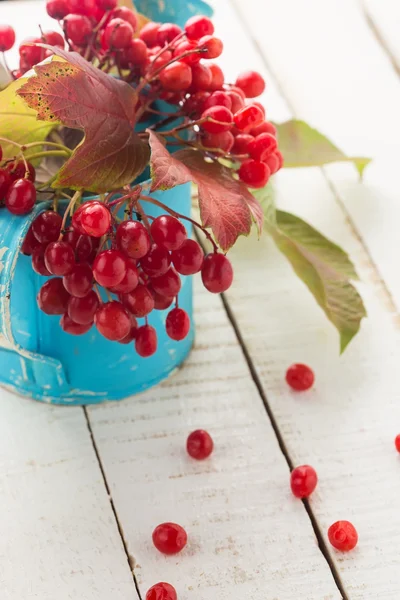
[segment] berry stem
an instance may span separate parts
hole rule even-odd
[[[76,202],[78,201],[82,194],[81,191],[77,191],[70,200],[70,201],[65,211],[63,218],[59,240],[60,241],[62,240],[63,234],[67,220]]]
[[[44,151],[35,153],[29,156],[29,160],[32,160],[44,157],[57,156],[68,158],[71,156],[70,152],[67,153],[66,151],[62,150],[51,150],[47,151]]]
[[[62,143],[50,142],[45,141],[42,141],[38,142],[34,142],[27,144],[21,145],[21,149],[24,153],[27,149],[36,147],[47,146],[52,148],[56,148],[65,152],[71,155],[73,151]]]

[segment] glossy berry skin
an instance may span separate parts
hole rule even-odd
[[[41,245],[33,234],[32,225],[31,225],[26,235],[23,243],[21,249],[21,253],[27,256],[31,256],[36,248],[41,247]],[[44,250],[43,252],[43,257],[44,255]]]
[[[212,121],[207,121],[201,124],[201,128],[205,131],[212,133],[220,133],[228,130],[232,128],[233,120],[233,115],[230,110],[223,106],[212,106],[212,107],[204,111],[200,118],[204,119],[209,118],[214,120]]]
[[[223,42],[219,38],[209,35],[208,35],[201,38],[198,43],[198,47],[202,49],[201,57],[205,59],[211,59],[218,58],[222,54],[223,50]]]
[[[95,13],[96,9],[96,4],[95,0],[68,0],[69,13],[85,15],[89,17]]]
[[[160,582],[151,587],[147,592],[145,600],[178,600],[177,594],[175,588],[171,585],[164,582]]]
[[[197,45],[195,42],[188,40],[184,40],[179,43],[176,46],[173,53],[174,58],[179,59],[179,61],[188,65],[192,66],[199,63],[201,59],[200,53],[193,52],[197,49]],[[181,56],[187,53],[191,53],[186,56]]]
[[[207,35],[212,35],[214,32],[214,26],[211,20],[204,16],[196,16],[189,18],[185,25],[185,31],[188,39],[193,40],[197,40]]]
[[[141,30],[139,36],[146,44],[148,48],[152,48],[158,44],[158,31],[160,27],[160,23],[148,22]]]
[[[211,133],[207,133],[201,138],[201,142],[204,147],[212,149],[216,154],[228,154],[232,148],[234,144],[235,139],[230,131],[225,131],[225,132],[213,134]]]
[[[154,290],[150,284],[147,286],[154,300],[154,309],[157,310],[164,310],[170,307],[174,299],[173,297],[169,297],[163,296],[159,294]]]
[[[137,330],[135,341],[135,347],[136,351],[141,357],[146,358],[151,356],[156,353],[157,347],[157,335],[156,331],[153,326],[148,325],[144,325]]]
[[[80,228],[89,236],[99,238],[105,235],[110,228],[111,222],[111,215],[109,209],[102,203],[95,201],[93,202],[88,202],[82,205],[74,215],[75,218],[79,223]]]
[[[262,76],[258,73],[254,71],[246,71],[238,76],[236,82],[236,86],[243,90],[247,98],[252,98],[256,97],[260,95],[264,92],[265,88],[265,82]]]
[[[277,141],[275,137],[269,133],[263,133],[255,137],[253,141],[249,143],[248,150],[251,157],[255,160],[263,161],[277,149]]]
[[[159,75],[160,82],[165,89],[171,91],[179,91],[186,90],[192,84],[192,72],[190,66],[185,63],[177,60],[176,62],[172,63],[164,68]]]
[[[64,25],[64,29],[67,38],[69,38],[72,42],[78,46],[85,46],[92,34],[93,27],[89,19],[84,15],[68,14],[63,21]]]
[[[297,391],[305,391],[311,388],[313,384],[315,379],[314,374],[312,370],[309,366],[300,363],[296,363],[289,367],[286,373],[286,380],[289,386],[293,389]]]
[[[315,489],[317,485],[318,479],[317,474],[313,467],[307,465],[303,465],[295,468],[292,472],[290,478],[290,484],[293,495],[299,498],[306,498],[310,496]]]
[[[63,19],[69,13],[68,0],[47,0],[46,6],[46,10],[50,17],[59,20]]]
[[[142,258],[149,252],[151,245],[150,237],[147,231],[143,224],[137,221],[123,221],[118,227],[116,235],[116,240],[118,248],[129,257],[137,260]]]
[[[71,272],[63,278],[63,282],[64,286],[71,296],[81,298],[86,296],[91,291],[93,283],[93,274],[92,270],[88,264],[79,264],[74,266]]]
[[[133,65],[136,66],[140,66],[145,64],[148,56],[148,52],[146,44],[140,39],[133,39],[129,45],[125,50],[121,59],[123,59],[123,66]]]
[[[239,179],[247,185],[254,188],[261,188],[265,186],[270,178],[271,172],[267,164],[263,162],[256,160],[250,159],[243,162],[238,171]]]
[[[272,154],[264,160],[270,170],[271,174],[271,175],[277,172],[280,168],[280,161],[277,155],[275,154],[276,153]]]
[[[35,205],[36,199],[36,189],[32,182],[27,179],[18,179],[10,185],[6,193],[5,200],[5,205],[10,212],[15,215],[23,215],[29,213]]]
[[[191,66],[192,75],[192,82],[190,90],[192,92],[203,90],[207,90],[212,82],[212,74],[210,69],[205,65],[199,63]]]
[[[125,6],[117,6],[111,13],[111,19],[117,18],[121,19],[129,23],[134,31],[137,29],[138,21],[137,17],[134,11],[129,8]]]
[[[36,217],[32,224],[32,231],[38,242],[45,244],[56,241],[59,237],[62,223],[62,216],[53,211],[47,210]]]
[[[187,312],[180,308],[176,308],[168,313],[166,321],[166,331],[168,336],[172,339],[176,341],[180,341],[187,337],[190,330],[190,319]]]
[[[231,110],[233,114],[234,114],[243,108],[245,104],[243,99],[237,92],[230,90],[226,92],[231,101]]]
[[[69,244],[73,249],[75,253],[76,262],[81,263],[89,261],[94,250],[93,243],[93,239],[85,234],[80,234],[76,229],[71,229],[65,233],[62,240]]]
[[[159,28],[157,32],[157,41],[158,45],[162,47],[167,44],[173,41],[177,36],[181,34],[182,30],[179,26],[173,23],[163,23]]]
[[[158,217],[152,222],[150,230],[151,235],[155,243],[169,251],[177,250],[187,238],[187,233],[185,228],[181,221],[174,217],[169,215],[163,215]]]
[[[250,105],[245,107],[239,111],[235,114],[233,120],[236,127],[241,131],[246,132],[264,120],[264,116],[262,110],[258,106],[254,105]]]
[[[120,283],[110,289],[111,292],[116,294],[123,293],[128,293],[133,291],[137,286],[139,282],[139,275],[136,266],[132,260],[126,259],[126,273],[124,277]]]
[[[117,250],[106,250],[98,254],[93,265],[93,273],[95,279],[99,285],[109,288],[116,286],[122,281],[126,274],[126,260],[123,254]]]
[[[181,552],[187,543],[187,533],[180,525],[173,523],[167,522],[157,526],[153,532],[152,537],[154,546],[162,553],[168,555],[172,555]]]
[[[45,263],[46,267],[53,275],[62,276],[67,275],[71,272],[75,265],[75,258],[73,250],[71,246],[65,242],[60,241],[58,242],[53,242],[48,245],[45,252]]]
[[[197,460],[203,460],[209,457],[213,451],[214,445],[213,441],[210,435],[207,431],[199,429],[194,431],[188,436],[186,446],[188,454],[193,458]]]
[[[131,320],[126,310],[120,302],[108,302],[100,306],[96,312],[94,319],[95,325],[99,332],[107,339],[111,341],[119,341],[126,337],[131,332]]]
[[[45,313],[49,315],[61,315],[66,312],[70,296],[63,286],[62,278],[53,278],[44,283],[39,292],[37,298],[39,308]]]
[[[171,257],[169,253],[165,248],[161,247],[154,243],[146,256],[140,260],[140,264],[143,270],[147,275],[151,277],[155,276],[159,276],[165,273],[169,268],[171,261]]]
[[[1,168],[0,169],[0,202],[2,201],[4,197],[12,182],[12,180],[9,171],[5,169]]]
[[[134,32],[131,26],[128,22],[124,20],[119,18],[115,18],[110,21],[107,25],[104,31],[104,42],[106,47],[114,49],[120,49],[128,47],[132,41]]]
[[[336,522],[329,527],[328,532],[328,539],[333,547],[340,551],[345,552],[353,550],[357,544],[358,540],[358,534],[352,523],[346,520],[342,520]]]
[[[118,0],[96,0],[96,4],[98,8],[104,11],[112,10],[112,9],[116,8],[118,4]]]
[[[131,343],[136,337],[137,332],[138,328],[138,324],[136,318],[132,315],[130,315],[131,323],[131,327],[130,331],[127,336],[126,336],[120,340],[119,339],[119,343],[126,345]]]
[[[94,319],[94,316],[99,306],[99,300],[97,294],[92,290],[84,298],[70,297],[68,304],[68,314],[73,321],[81,325],[92,324]]]
[[[212,65],[208,65],[212,73],[212,81],[209,87],[209,90],[214,90],[216,91],[221,89],[224,83],[224,74],[222,70],[219,66],[215,64],[210,64]]]
[[[204,254],[202,249],[196,241],[191,239],[186,239],[178,250],[173,251],[171,254],[172,261],[177,272],[183,275],[192,275],[199,272],[201,270],[204,260]]]
[[[205,257],[201,273],[203,284],[210,293],[221,293],[226,291],[231,286],[233,279],[233,271],[232,266],[228,258],[222,254],[218,253],[211,253]]]
[[[169,268],[167,272],[162,275],[151,279],[151,283],[154,290],[159,294],[163,296],[170,297],[175,297],[179,292],[181,288],[181,281],[179,276],[173,268]]]
[[[275,126],[271,123],[267,121],[262,121],[264,122],[260,123],[250,130],[251,134],[256,137],[262,133],[269,133],[275,137],[277,136],[277,130]]]
[[[71,319],[67,313],[62,316],[60,321],[60,325],[63,330],[67,333],[71,335],[82,335],[88,332],[92,328],[92,323],[87,324],[83,325],[76,323]]]
[[[39,46],[31,44],[38,44],[44,41],[40,38],[28,38],[20,45],[19,49],[19,53],[22,61],[28,68],[33,66],[39,63],[45,56],[44,49]]]
[[[28,179],[32,182],[35,182],[36,174],[35,167],[34,169],[33,165],[27,160],[28,171],[27,173],[24,161],[21,160],[17,161],[13,161],[7,164],[7,169],[12,180],[15,181],[19,179]]]
[[[395,445],[396,449],[400,454],[400,434],[398,434],[395,439]]]
[[[47,277],[51,275],[50,271],[46,267],[44,259],[44,255],[46,247],[45,245],[39,245],[32,251],[32,267],[34,271],[38,274],[43,276],[47,276]]]
[[[231,110],[232,106],[232,100],[228,93],[221,91],[216,91],[211,94],[204,102],[204,110],[208,109],[214,106],[222,106],[230,110]]]
[[[15,42],[15,31],[10,25],[6,25],[0,24],[0,51],[3,52],[10,50],[13,46]]]
[[[140,284],[131,292],[122,294],[119,296],[120,300],[124,306],[130,313],[136,317],[145,317],[153,310],[155,302],[153,296],[147,286]]]
[[[255,138],[251,135],[243,133],[244,134],[238,134],[235,138],[234,143],[232,149],[232,153],[238,155],[243,155],[248,154],[249,149],[249,145]]]

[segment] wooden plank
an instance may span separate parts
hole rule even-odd
[[[113,598],[120,600],[136,600],[137,594],[93,448],[82,408],[53,407],[18,397],[0,388],[0,512],[1,516],[0,559],[1,598],[5,600],[18,600],[36,598],[43,600],[109,600]]]

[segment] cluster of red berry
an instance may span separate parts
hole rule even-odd
[[[5,161],[5,165],[0,167],[0,208],[3,204],[12,214],[21,215],[29,213],[35,205],[37,196],[36,189],[34,184],[36,175],[34,167],[28,161],[20,160]],[[2,163],[2,159],[3,153],[0,145],[0,166]]]

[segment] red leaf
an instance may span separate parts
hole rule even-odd
[[[124,82],[108,75],[96,68],[75,52],[70,53],[58,48],[46,46],[67,62],[55,61],[35,66],[36,76],[29,78],[28,82],[21,87],[18,93],[30,107],[38,112],[37,118],[45,121],[60,122],[67,127],[84,130],[85,138],[59,172],[53,187],[68,187],[74,189],[83,189],[99,193],[119,188],[135,179],[146,167],[150,154],[148,146],[134,132],[137,95],[131,86]]]
[[[222,249],[226,252],[235,243],[239,235],[246,235],[250,233],[253,215],[257,222],[262,225],[262,210],[257,201],[248,190],[246,186],[232,177],[232,171],[217,162],[206,162],[202,154],[196,150],[190,149],[181,150],[171,155],[165,147],[163,140],[155,133],[148,129],[151,151],[152,191],[159,189],[167,189],[191,181],[198,185],[200,213],[203,225],[211,228],[216,240]]]

